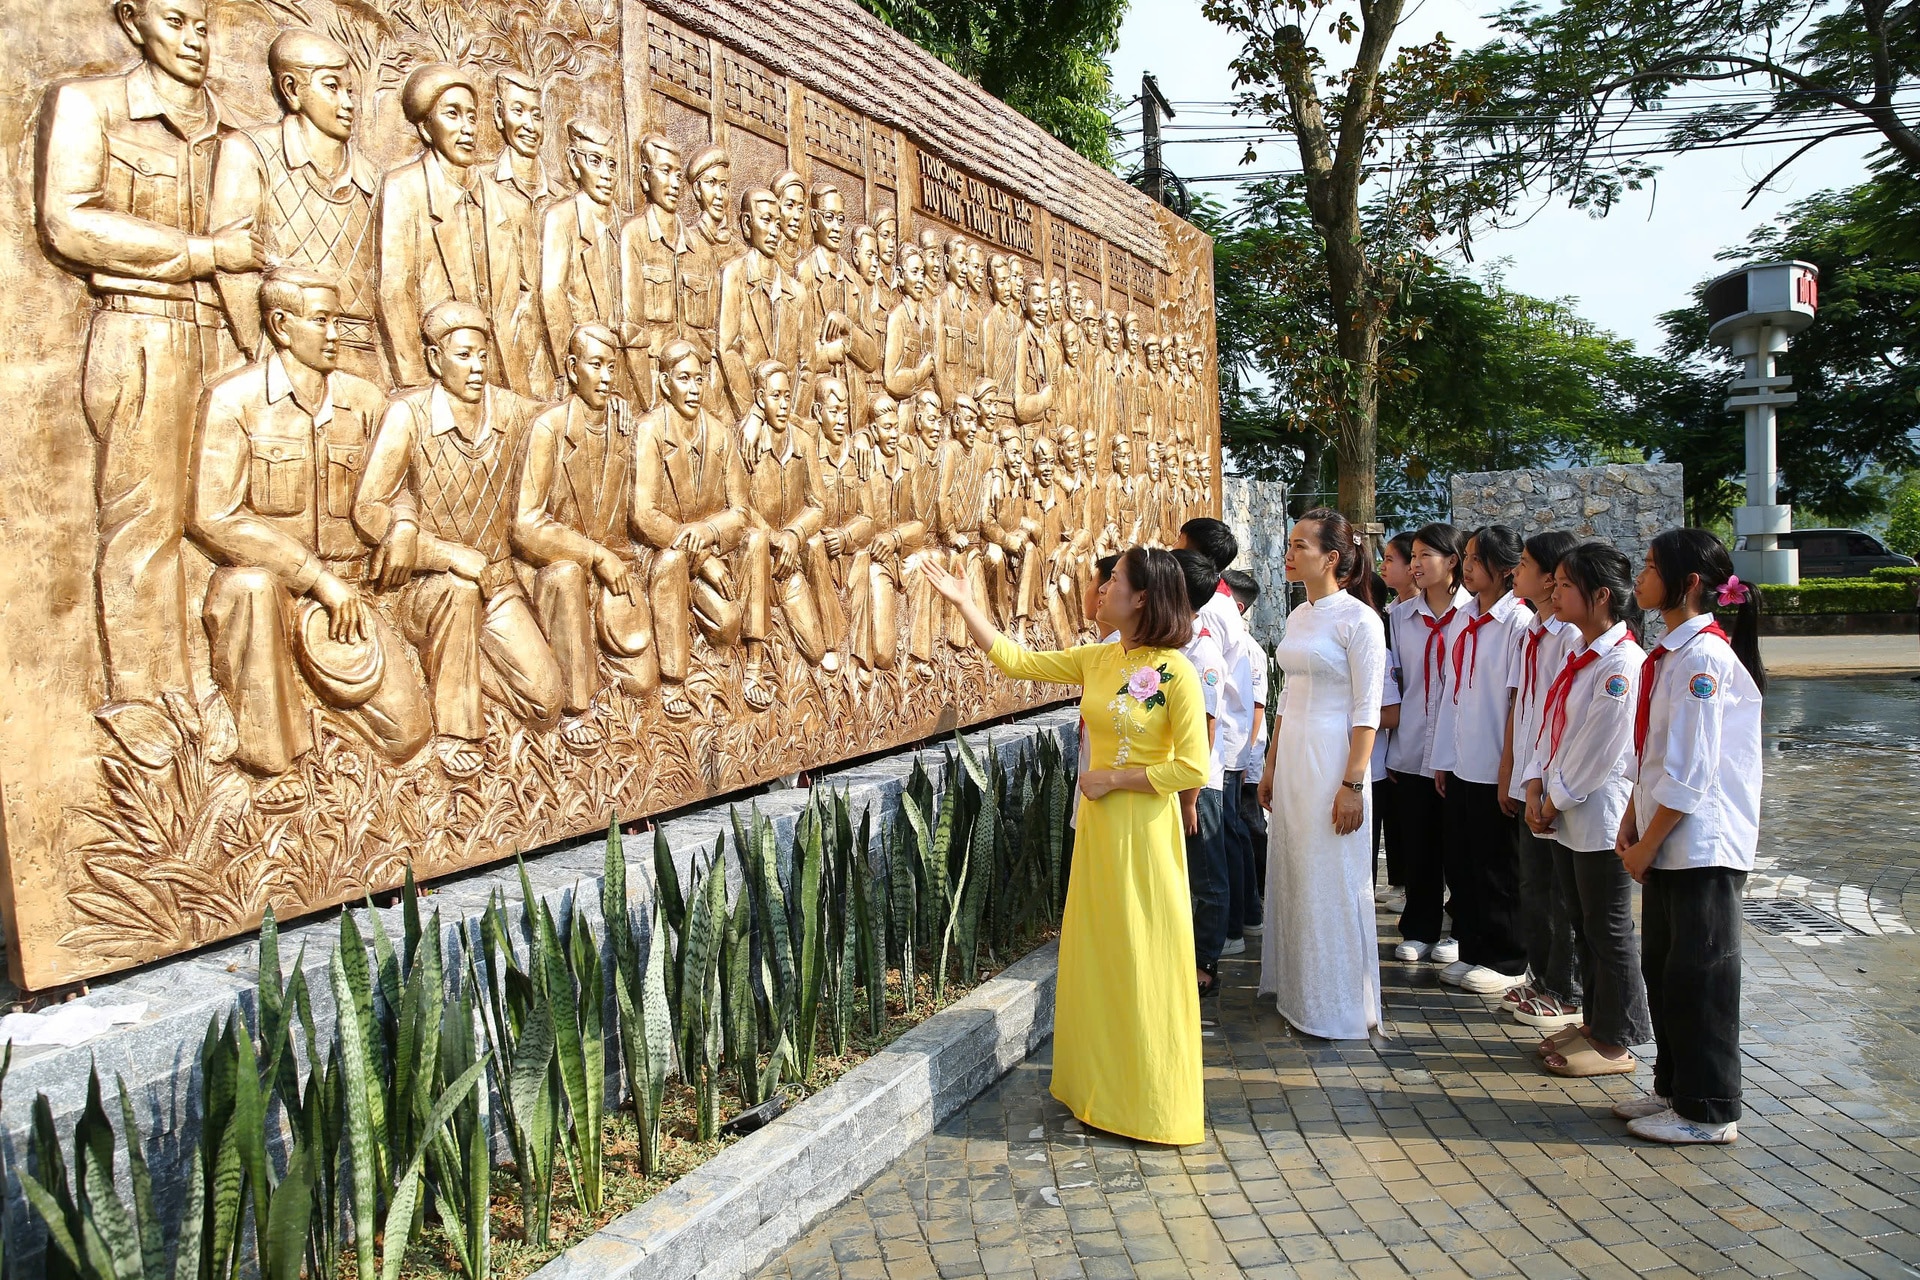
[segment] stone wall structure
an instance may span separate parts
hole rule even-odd
[[[1240,542],[1241,554],[1235,566],[1252,574],[1262,592],[1248,619],[1251,631],[1262,644],[1270,647],[1281,638],[1286,618],[1284,564],[1286,541],[1290,525],[1287,487],[1283,482],[1258,480],[1240,476],[1226,476],[1222,482],[1222,517]]]
[[[1452,477],[1452,523],[1464,530],[1491,523],[1505,523],[1527,536],[1549,529],[1563,529],[1581,538],[1604,540],[1624,552],[1637,568],[1652,538],[1664,529],[1685,524],[1682,466],[1662,463],[1458,474]]]

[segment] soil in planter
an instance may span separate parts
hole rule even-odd
[[[652,1178],[640,1175],[638,1134],[630,1108],[611,1112],[606,1123],[602,1211],[591,1217],[580,1211],[564,1159],[555,1157],[551,1244],[539,1245],[524,1240],[516,1175],[511,1166],[495,1167],[492,1182],[492,1276],[497,1280],[521,1280],[574,1244],[649,1199],[738,1139],[722,1138],[703,1143],[696,1141],[695,1094],[677,1078],[669,1080],[663,1101],[661,1168]],[[864,1017],[857,1017],[844,1056],[825,1051],[826,1031],[813,1073],[804,1083],[789,1081],[783,1085],[796,1100],[820,1091],[934,1014],[950,1006],[1018,959],[1057,936],[1057,929],[1043,929],[1017,936],[1003,963],[982,963],[978,981],[970,987],[950,977],[939,1005],[934,1004],[930,974],[916,974],[916,999],[912,1013],[906,1012],[899,970],[888,970],[888,1022],[879,1037],[868,1035]],[[408,1252],[400,1274],[407,1280],[464,1276],[435,1221],[425,1224]],[[722,1082],[720,1111],[724,1119],[744,1109],[730,1073]],[[350,1247],[342,1252],[338,1280],[356,1280],[355,1254]]]

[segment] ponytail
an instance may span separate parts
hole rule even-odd
[[[1316,507],[1303,514],[1297,523],[1314,522],[1317,531],[1316,538],[1320,551],[1335,555],[1335,572],[1338,588],[1356,597],[1370,608],[1377,608],[1370,580],[1373,576],[1370,565],[1362,554],[1363,546],[1361,536],[1343,514],[1329,507]]]
[[[1717,536],[1703,529],[1677,527],[1655,536],[1648,551],[1663,591],[1662,609],[1675,609],[1685,604],[1699,612],[1733,612],[1731,647],[1761,693],[1766,692],[1767,680],[1759,645],[1761,598],[1757,586],[1737,580],[1730,553]]]
[[[1499,524],[1491,524],[1475,529],[1470,538],[1474,555],[1489,572],[1501,580],[1504,591],[1512,591],[1515,572],[1519,565],[1523,546],[1518,532],[1511,527]]]
[[[1634,597],[1632,566],[1629,558],[1606,542],[1588,541],[1579,544],[1565,554],[1557,568],[1590,602],[1602,589],[1608,593],[1607,607],[1612,623],[1626,622],[1636,641],[1642,639]]]

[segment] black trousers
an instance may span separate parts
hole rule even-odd
[[[1203,968],[1216,964],[1229,932],[1230,884],[1222,835],[1222,791],[1204,787],[1199,789],[1197,799],[1198,832],[1186,834],[1186,854],[1193,913],[1193,928],[1197,966]]]
[[[1393,790],[1404,840],[1407,903],[1398,923],[1402,939],[1432,944],[1442,937],[1446,889],[1443,842],[1441,838],[1441,799],[1430,776],[1392,772]]]
[[[1222,793],[1222,839],[1229,882],[1229,906],[1226,925],[1226,937],[1241,939],[1245,926],[1262,924],[1262,898],[1264,886],[1254,881],[1254,854],[1251,835],[1244,821],[1240,805],[1244,773],[1238,770],[1224,770]]]
[[[1583,990],[1582,1013],[1595,1038],[1620,1047],[1643,1044],[1654,1036],[1642,972],[1643,963],[1633,915],[1632,880],[1614,850],[1574,851],[1556,843],[1556,891],[1568,901]]]
[[[1516,977],[1526,972],[1527,956],[1521,924],[1519,848],[1512,819],[1500,810],[1497,784],[1471,782],[1449,774],[1441,813],[1444,874],[1452,895],[1453,934],[1460,945],[1461,961]]]
[[[1657,1049],[1653,1088],[1683,1117],[1701,1124],[1721,1124],[1741,1118],[1740,1007],[1742,969],[1741,904],[1747,872],[1716,867],[1649,871],[1643,896],[1645,982]]]
[[[1404,889],[1408,882],[1407,849],[1395,779],[1401,776],[1389,772],[1386,778],[1374,784],[1375,802],[1376,850],[1384,850],[1387,884]],[[1378,882],[1377,869],[1374,879]]]
[[[1557,889],[1555,863],[1560,846],[1553,838],[1536,836],[1528,826],[1523,813],[1513,820],[1520,854],[1521,910],[1529,966],[1535,988],[1574,1006],[1581,1005],[1582,993],[1571,914],[1572,901]]]

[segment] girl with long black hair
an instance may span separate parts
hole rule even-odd
[[[1634,598],[1628,557],[1604,543],[1586,542],[1566,553],[1556,571],[1554,598],[1557,614],[1580,633],[1578,642],[1548,690],[1532,759],[1527,769],[1528,821],[1535,833],[1558,841],[1557,890],[1569,899],[1585,989],[1584,1026],[1566,1028],[1542,1042],[1539,1052],[1547,1072],[1568,1078],[1632,1073],[1637,1065],[1629,1047],[1652,1039],[1633,914],[1632,882],[1615,851],[1615,839],[1629,805],[1636,690],[1645,656],[1627,622]]]
[[[1400,660],[1402,698],[1399,724],[1390,741],[1386,764],[1393,777],[1393,794],[1399,810],[1406,881],[1406,904],[1398,923],[1403,941],[1394,950],[1396,960],[1449,964],[1459,959],[1458,943],[1444,932],[1446,882],[1441,838],[1441,800],[1428,767],[1435,715],[1445,691],[1447,631],[1469,596],[1461,587],[1462,536],[1452,525],[1434,522],[1415,530],[1410,545],[1410,572],[1417,594],[1389,610],[1390,646]]]
[[[1644,884],[1644,972],[1658,1053],[1652,1096],[1615,1107],[1636,1136],[1672,1144],[1733,1142],[1741,1112],[1740,1057],[1741,897],[1757,846],[1761,796],[1761,711],[1766,678],[1758,647],[1759,592],[1738,578],[1724,544],[1703,529],[1673,529],[1654,538],[1636,584],[1638,602],[1661,611],[1667,632],[1645,662],[1634,728],[1635,782],[1632,807],[1616,839],[1623,870]],[[1715,609],[1732,612],[1731,635],[1715,620]]]
[[[1526,983],[1527,956],[1520,915],[1519,848],[1514,826],[1501,804],[1500,770],[1512,692],[1510,676],[1517,655],[1516,638],[1526,632],[1535,615],[1511,589],[1524,547],[1516,530],[1496,523],[1479,528],[1468,538],[1462,560],[1462,585],[1474,595],[1457,613],[1447,633],[1446,689],[1438,704],[1428,768],[1442,797],[1442,839],[1445,876],[1453,894],[1453,932],[1460,945],[1459,959],[1441,970],[1439,980],[1479,994],[1501,995]]]

